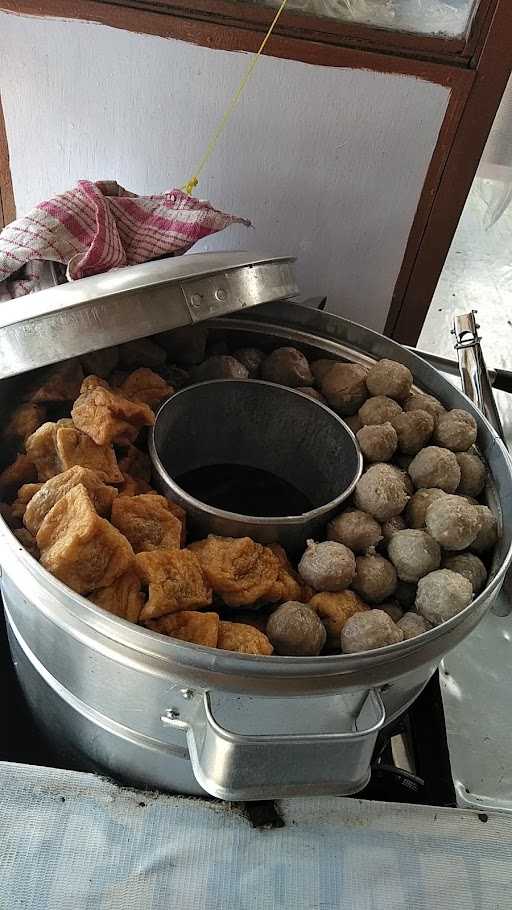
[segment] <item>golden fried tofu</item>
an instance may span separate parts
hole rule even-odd
[[[35,559],[39,560],[40,556],[39,548],[38,548],[35,537],[30,532],[24,528],[14,530],[14,535],[22,545]]]
[[[14,514],[13,506],[5,502],[0,502],[0,515],[10,529],[20,528],[20,521],[18,516]]]
[[[57,502],[46,516],[38,532],[36,540],[41,553],[41,564],[56,577],[80,594],[86,594],[92,591],[109,586],[132,566],[134,557],[132,548],[124,536],[105,519],[98,516],[84,485],[78,484]]]
[[[80,391],[80,395],[98,388],[102,388],[109,389],[109,385],[106,380],[94,374],[90,374],[86,376],[81,384]]]
[[[26,441],[25,445],[27,454],[35,466],[38,480],[44,482],[62,471],[62,467],[56,449],[56,442],[57,424],[53,422],[46,422],[35,431]]]
[[[149,339],[138,339],[124,344],[119,348],[120,362],[123,367],[133,368],[142,366],[151,367],[157,367],[161,366],[165,363],[167,355],[165,350],[157,344]]]
[[[109,384],[112,389],[118,390],[130,375],[128,371],[115,370],[109,378]]]
[[[147,367],[141,367],[129,375],[120,388],[120,392],[127,398],[147,404],[152,410],[156,410],[164,400],[173,395],[175,390],[160,376]]]
[[[230,622],[250,626],[264,633],[266,632],[266,628],[269,617],[269,614],[260,610],[249,609],[247,610],[233,611],[230,615]]]
[[[240,623],[220,621],[217,647],[220,649],[255,655],[263,655],[267,656],[273,654],[273,647],[266,635],[254,627]]]
[[[99,474],[88,468],[76,465],[50,479],[42,485],[26,485],[36,488],[33,494],[27,501],[23,518],[25,526],[32,534],[36,534],[46,516],[56,503],[72,489],[79,484],[84,486],[97,513],[102,516],[109,516],[113,502],[117,494],[117,490],[103,482]],[[21,498],[21,493],[27,488],[23,487],[17,498]]]
[[[180,522],[181,526],[181,531],[180,546],[184,547],[186,542],[187,526],[187,515],[185,509],[178,504],[166,498],[168,509]]]
[[[276,581],[269,592],[267,598],[269,602],[294,601],[302,602],[303,592],[303,583],[298,574],[293,568],[289,561],[285,551],[281,545],[275,543],[268,546],[277,558],[279,562],[279,571]]]
[[[107,445],[115,442],[120,445],[125,445],[134,442],[141,428],[145,426],[152,426],[154,422],[154,412],[145,404],[129,400],[119,393],[101,387],[97,387],[80,395],[74,404],[71,412],[74,423],[77,428],[88,435],[98,445]]]
[[[43,485],[42,483],[29,483],[23,485],[18,491],[17,497],[12,506],[12,512],[13,518],[22,523],[26,510],[27,506],[35,494],[40,490]]]
[[[6,440],[12,440],[18,444],[24,444],[27,438],[33,433],[44,423],[46,414],[44,406],[28,402],[17,406],[8,422],[3,435]]]
[[[183,610],[193,610],[211,605],[212,599],[212,592],[203,573],[199,562],[195,555],[188,550],[169,549],[138,553],[135,558],[135,567],[142,581],[149,589],[149,598],[141,613],[141,621],[156,619],[169,613],[173,613]]]
[[[112,371],[116,369],[119,359],[119,352],[117,346],[111,347],[89,353],[81,356],[80,360],[85,374],[93,374],[102,378],[107,378]]]
[[[216,594],[220,596],[226,605],[236,607],[250,605],[268,598],[272,593],[276,593],[280,564],[278,557],[269,549],[247,537],[243,538],[224,538],[211,535],[207,539],[192,544],[188,547],[197,557],[209,583]]]
[[[84,377],[82,368],[78,359],[73,359],[44,369],[34,374],[31,383],[24,396],[24,400],[36,403],[52,402],[50,403],[73,401],[79,395],[81,383]]]
[[[148,628],[179,640],[215,648],[217,644],[219,624],[219,617],[217,613],[207,612],[188,611],[184,610],[177,613],[167,615],[156,620],[147,622]]]
[[[101,479],[108,483],[121,483],[124,479],[118,466],[113,447],[107,444],[98,446],[90,437],[74,428],[64,427],[58,427],[56,433],[56,447],[61,470],[65,471],[72,467],[77,465],[88,468],[100,475]]]
[[[113,504],[111,521],[114,526],[124,534],[131,544],[135,553],[164,549],[180,549],[182,526],[180,521],[171,511],[165,497],[153,493],[138,495],[131,497],[123,496]]]
[[[139,478],[147,482],[151,480],[152,467],[151,466],[151,461],[148,455],[133,445],[128,445],[126,452],[119,461],[119,467],[123,474],[127,474],[134,478]]]
[[[4,499],[9,502],[15,499],[18,489],[24,484],[33,482],[37,480],[37,472],[34,462],[28,455],[20,454],[13,463],[7,466],[0,474],[0,496]]]
[[[156,492],[147,482],[139,478],[135,478],[127,474],[123,474],[123,482],[118,486],[119,496],[124,497]]]
[[[137,624],[144,601],[140,579],[133,569],[130,569],[108,586],[97,590],[88,597],[92,602],[114,615]]]
[[[101,446],[97,445],[85,434],[77,430],[70,419],[64,419],[54,423],[45,423],[25,441],[27,453],[36,467],[39,481],[44,482],[76,465],[89,468],[101,475],[101,479],[109,483],[121,483],[124,479],[119,469],[113,447],[109,445]]]
[[[359,596],[349,589],[337,593],[325,592],[317,593],[311,599],[308,605],[313,608],[325,626],[327,634],[326,643],[328,647],[333,648],[339,651],[341,648],[340,637],[342,629],[349,618],[356,613],[370,610],[369,606],[363,602]]]

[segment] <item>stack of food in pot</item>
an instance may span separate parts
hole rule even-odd
[[[388,646],[428,632],[468,606],[486,584],[498,529],[495,515],[481,499],[488,474],[477,449],[477,425],[465,410],[446,410],[440,401],[416,389],[410,369],[396,361],[382,360],[370,366],[324,359],[311,362],[296,348],[218,350],[205,329],[195,327],[99,351],[29,375],[22,401],[8,417],[2,434],[10,462],[0,475],[1,513],[21,543],[56,578],[109,613],[180,641],[254,655],[313,656],[325,653],[349,654]],[[303,554],[288,554],[277,543],[265,546],[251,539],[211,536],[203,540],[189,540],[185,510],[152,489],[147,437],[159,405],[184,385],[218,378],[261,379],[298,389],[335,410],[354,431],[366,462],[351,503],[326,526],[323,540],[309,542]]]

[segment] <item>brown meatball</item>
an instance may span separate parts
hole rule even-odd
[[[159,369],[159,374],[174,388],[178,391],[190,383],[190,375],[187,371],[176,365],[172,364]]]
[[[317,384],[321,385],[322,381],[329,371],[338,361],[328,359],[319,359],[310,363],[310,368],[312,373]]]
[[[355,496],[355,503],[357,508],[367,512],[379,521],[384,521],[399,514],[404,510],[409,498],[404,480],[403,472],[391,465],[385,464],[377,464],[371,466],[361,477],[356,487]]]
[[[412,612],[406,612],[403,616],[397,623],[398,627],[402,630],[405,640],[416,637],[432,628],[431,624],[426,621],[423,617],[416,613]]]
[[[326,629],[314,610],[307,605],[292,601],[283,604],[271,614],[266,627],[266,634],[274,648],[276,654],[288,656],[314,656],[319,654],[326,642]]]
[[[377,521],[371,515],[359,510],[349,510],[340,514],[329,523],[327,529],[327,536],[329,540],[333,540],[343,544],[355,553],[364,553],[369,547],[376,546],[382,537],[381,528]]]
[[[344,653],[356,653],[376,649],[400,642],[404,637],[403,632],[384,611],[377,609],[355,614],[346,623],[341,633],[341,648]]]
[[[342,416],[355,414],[366,399],[368,395],[365,382],[366,374],[365,368],[357,364],[351,363],[337,363],[327,372],[321,383],[321,390],[331,407]]]
[[[395,601],[389,601],[379,605],[379,609],[384,612],[396,623],[401,619],[403,615],[403,611],[400,605]]]
[[[385,423],[381,425],[372,425],[362,427],[357,433],[357,438],[363,455],[366,460],[373,463],[390,461],[397,448],[397,434],[391,423]]]
[[[441,415],[437,418],[434,433],[434,442],[438,445],[455,452],[460,452],[467,451],[475,443],[477,436],[477,427],[476,422],[472,415],[466,411],[461,409],[454,409]]]
[[[406,474],[414,456],[410,455],[396,454],[393,460],[393,462],[396,466],[401,468]],[[414,492],[414,486],[412,486],[411,493]]]
[[[241,348],[234,352],[234,357],[246,367],[250,378],[255,378],[259,377],[261,365],[265,357],[264,352],[256,348],[249,348]]]
[[[496,518],[489,507],[483,506],[475,506],[478,512],[480,525],[478,533],[471,545],[471,549],[477,553],[482,553],[487,551],[495,545],[498,539],[498,527]]]
[[[116,346],[112,347],[90,352],[82,356],[80,360],[86,376],[91,375],[95,375],[104,378],[108,377],[117,367],[119,360],[119,350]]]
[[[346,590],[338,593],[321,592],[315,595],[308,604],[317,614],[324,625],[327,633],[327,644],[329,648],[339,650],[340,644],[340,634],[347,620],[357,612],[367,611],[369,607],[352,591]]]
[[[157,368],[166,363],[166,351],[158,344],[148,338],[141,338],[123,344],[118,349],[120,364],[122,368],[128,368],[132,369],[136,367]]]
[[[439,567],[441,562],[441,550],[439,545],[426,531],[410,529],[405,529],[394,534],[388,546],[388,556],[395,567],[400,580],[407,582],[418,582],[420,578]]]
[[[407,413],[403,412],[392,419],[392,424],[397,434],[399,451],[406,455],[415,455],[426,445],[432,434],[434,427],[434,418],[426,412],[421,410],[415,410]]]
[[[370,370],[367,377],[367,387],[371,395],[381,395],[390,397],[399,401],[406,399],[409,395],[411,391],[413,380],[412,374],[406,366],[398,362],[387,359],[383,359],[374,365]]]
[[[213,355],[205,360],[199,365],[193,368],[192,375],[194,382],[199,382],[220,379],[247,379],[249,374],[245,366],[233,357],[229,355]]]
[[[436,488],[428,488],[426,489],[420,489],[415,492],[408,503],[405,512],[406,521],[409,527],[415,529],[425,529],[426,512],[428,508],[435,500],[447,495],[444,491]]]
[[[475,454],[467,452],[461,452],[456,455],[457,460],[461,473],[461,479],[457,492],[462,495],[466,495],[472,497],[478,497],[482,492],[485,486],[487,472],[484,464],[480,458]]]
[[[345,416],[344,421],[350,429],[355,436],[362,426],[361,421],[358,414],[354,414],[356,415]]]
[[[351,586],[361,597],[365,601],[371,604],[378,604],[383,602],[393,595],[396,588],[397,580],[396,570],[390,561],[377,554],[368,554],[368,555],[356,557],[356,573]]]
[[[443,567],[464,576],[471,582],[475,596],[484,588],[487,580],[487,571],[483,563],[476,554],[468,552],[447,556],[443,562]]]
[[[306,386],[312,386],[314,381],[307,359],[300,351],[292,347],[283,347],[273,351],[261,364],[261,375],[264,380],[295,388]]]
[[[333,541],[318,543],[308,540],[308,546],[300,561],[298,568],[299,573],[305,582],[317,591],[329,591],[334,592],[343,590],[350,585],[355,573],[356,567],[354,554],[343,544]]]
[[[448,569],[439,569],[421,578],[418,584],[416,603],[417,610],[429,623],[436,626],[450,619],[470,604],[473,598],[473,591],[471,583],[468,579]]]
[[[458,551],[466,549],[475,539],[478,533],[480,525],[480,519],[478,507],[471,505],[462,497],[454,495],[447,495],[431,503],[427,510],[426,517],[426,528],[435,540],[445,548]]]
[[[205,326],[199,325],[180,327],[174,330],[159,334],[156,339],[161,346],[165,348],[170,360],[179,364],[194,365],[201,363],[205,356],[208,332]]]
[[[406,527],[406,523],[402,515],[398,515],[382,523],[382,534],[383,540],[386,545],[390,542],[394,534],[405,529]]]
[[[362,425],[380,425],[388,422],[392,422],[393,418],[402,412],[401,406],[394,400],[385,396],[376,396],[367,400],[359,409],[359,415]]]
[[[427,411],[435,420],[440,415],[445,412],[445,409],[441,403],[434,397],[426,393],[414,393],[403,403],[404,411],[410,412],[417,410]]]
[[[410,499],[414,492],[414,485],[410,476],[407,470],[397,468],[401,477],[406,493]]]
[[[404,610],[408,610],[414,606],[417,590],[417,584],[409,583],[398,580],[398,581],[394,596],[400,605]]]
[[[454,493],[460,482],[461,473],[455,455],[447,449],[436,446],[428,446],[415,456],[409,467],[409,474],[416,489],[427,488],[438,488],[448,493]]]
[[[298,390],[304,395],[322,403],[327,405],[327,402],[323,395],[316,389],[312,387],[303,387]]]

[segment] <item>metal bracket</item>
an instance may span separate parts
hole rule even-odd
[[[234,307],[227,274],[219,274],[214,276],[203,278],[182,283],[181,287],[189,312],[192,322],[198,322],[233,311]],[[246,305],[242,301],[241,306]]]
[[[501,420],[495,400],[480,344],[481,339],[478,333],[479,326],[476,321],[476,310],[469,313],[455,316],[452,332],[456,339],[455,348],[458,354],[460,375],[464,392],[479,408],[493,426],[503,441],[504,433]]]

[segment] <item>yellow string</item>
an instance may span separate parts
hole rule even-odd
[[[200,176],[206,164],[213,153],[224,130],[231,117],[252,74],[279,18],[287,5],[288,0],[282,0],[281,4],[257,52],[251,60],[239,85],[232,97],[216,129],[213,133],[211,137],[206,150],[193,176],[185,185],[183,189],[187,194],[192,195],[193,190],[198,184]]]

